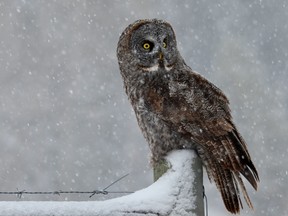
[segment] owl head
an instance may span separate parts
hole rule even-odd
[[[126,28],[120,37],[117,50],[117,55],[122,76],[125,78],[129,76],[133,76],[133,71],[135,74],[135,71],[140,72],[167,71],[171,70],[181,57],[178,52],[177,47],[175,34],[170,24],[162,20],[154,19],[150,20],[146,19],[144,20],[139,20],[133,23]]]

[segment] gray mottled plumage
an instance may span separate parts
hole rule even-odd
[[[256,190],[259,179],[257,171],[251,160],[246,144],[234,125],[230,112],[228,99],[221,90],[187,66],[178,51],[174,32],[171,26],[165,21],[153,19],[154,20],[139,20],[128,26],[120,37],[117,50],[118,61],[126,92],[134,109],[140,127],[148,143],[152,153],[152,161],[157,162],[170,151],[176,149],[191,148],[197,151],[207,171],[209,179],[215,182],[221,194],[226,207],[231,213],[238,213],[242,207],[239,190],[239,186],[249,207],[253,207],[242,181],[241,175],[245,177]]]

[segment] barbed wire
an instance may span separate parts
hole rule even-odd
[[[0,191],[0,195],[16,195],[20,200],[24,194],[31,195],[58,195],[60,196],[62,194],[90,194],[89,198],[93,197],[95,195],[100,194],[105,195],[109,194],[124,193],[128,194],[129,193],[135,193],[131,191],[107,191],[107,189],[111,187],[113,185],[129,175],[130,174],[126,174],[110,184],[108,186],[101,190],[85,191],[78,191],[74,190],[66,191],[61,190],[51,191],[34,191],[18,190],[18,188],[17,187],[17,191]]]

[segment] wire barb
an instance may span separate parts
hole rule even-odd
[[[25,191],[26,190],[19,191],[17,187],[17,193],[18,191],[17,196],[18,197],[16,198],[21,199],[23,194]]]
[[[129,173],[121,177],[115,181],[110,184],[101,191],[96,190],[94,191],[93,192],[89,197],[90,198],[94,196],[96,194],[101,193],[105,195],[109,193],[105,190],[107,189],[113,185],[129,175]]]

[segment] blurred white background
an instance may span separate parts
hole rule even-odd
[[[149,149],[139,129],[133,112],[124,91],[116,57],[116,48],[119,36],[127,25],[141,18],[161,18],[171,23],[176,33],[179,49],[187,64],[200,73],[224,91],[230,100],[235,122],[246,141],[253,160],[259,172],[261,181],[257,192],[247,185],[255,209],[254,213],[244,204],[245,209],[242,215],[287,215],[288,171],[288,149],[287,145],[288,119],[288,98],[287,94],[288,68],[288,2],[283,0],[256,0],[174,1],[170,0],[122,1],[79,1],[73,0],[51,1],[12,1],[0,1],[0,187],[0,191],[30,190],[87,190],[102,189],[126,173],[130,175],[112,187],[114,191],[128,190],[133,191],[146,187],[152,183],[152,171],[149,164]],[[208,198],[210,215],[229,215],[226,210],[214,185],[210,184],[205,175],[205,187]],[[88,196],[24,196],[21,200],[89,200]],[[0,195],[0,200],[17,200],[17,197]],[[94,196],[91,200],[100,200],[113,197]]]

